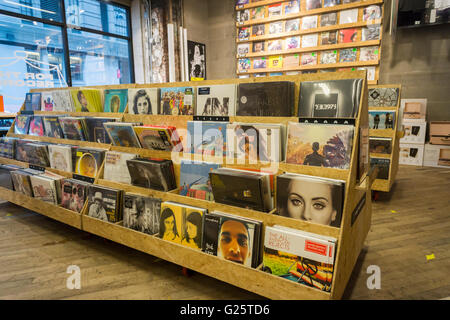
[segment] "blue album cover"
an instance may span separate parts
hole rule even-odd
[[[127,105],[128,99],[128,89],[119,89],[109,90],[109,89],[104,91],[104,112],[120,113],[124,112]]]
[[[187,123],[188,139],[188,153],[201,154],[203,155],[218,156],[226,155],[226,129],[228,122],[200,121],[190,121]]]
[[[198,162],[186,160],[182,160],[180,168],[180,195],[187,196],[204,200],[214,201],[209,175],[212,170],[219,168],[219,164],[212,163],[206,162]]]

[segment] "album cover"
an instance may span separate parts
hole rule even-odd
[[[67,209],[77,212],[81,212],[87,197],[87,187],[91,184],[86,182],[74,179],[64,179],[61,184],[62,184],[62,190],[61,188],[62,193],[61,198],[61,206]]]
[[[52,90],[53,106],[53,111],[73,112],[75,109],[71,95],[70,90],[54,90],[53,92]]]
[[[238,44],[237,47],[237,54],[240,56],[244,56],[250,52],[250,46],[247,42],[246,44]]]
[[[110,144],[111,142],[110,137],[109,137],[103,124],[109,122],[116,122],[120,120],[119,118],[95,117],[87,117],[84,119],[86,126],[86,137],[88,141],[93,142],[105,144]]]
[[[84,127],[82,122],[83,118],[79,117],[60,117],[59,120],[64,136],[65,139],[75,140],[86,141],[86,135],[85,137]]]
[[[40,111],[41,109],[41,93],[35,93],[26,93],[25,98],[25,111]]]
[[[333,50],[329,51],[323,51],[321,54],[321,64],[332,64],[337,63],[337,52],[336,50]]]
[[[273,72],[269,73],[269,76],[282,76],[283,74],[283,72]]]
[[[94,218],[113,223],[119,222],[122,218],[122,196],[123,198],[122,190],[95,185],[88,185],[88,215]]]
[[[393,130],[395,126],[396,117],[395,116],[396,112],[387,110],[385,111],[369,111],[369,128],[372,129],[391,129]]]
[[[253,59],[253,68],[256,69],[260,69],[267,68],[267,62],[265,57],[258,59]]]
[[[52,92],[50,91],[45,91],[41,93],[42,95],[42,100],[41,105],[42,111],[53,111],[54,104]]]
[[[265,34],[265,25],[263,24],[259,24],[261,25],[253,25],[252,28],[252,36],[261,36]]]
[[[268,51],[276,51],[281,50],[283,49],[282,44],[282,40],[272,40],[268,41]]]
[[[324,0],[323,7],[330,7],[335,6],[340,4],[342,2],[339,0]]]
[[[255,210],[265,212],[270,212],[273,208],[273,200],[270,187],[270,177],[268,174],[260,172],[253,172],[246,170],[241,170],[226,168],[218,168],[209,173],[215,202]]]
[[[306,10],[309,10],[321,8],[322,5],[321,0],[306,0]]]
[[[347,10],[343,10],[339,12],[339,24],[345,24],[354,23],[358,22],[358,9],[351,9]]]
[[[362,41],[379,40],[380,38],[380,25],[368,25],[367,27],[363,28],[362,29]]]
[[[173,164],[171,160],[163,160],[139,158],[128,160],[126,160],[131,179],[133,185],[145,188],[153,189],[166,192],[171,190],[176,189],[176,182],[173,169]]]
[[[360,54],[359,61],[369,61],[378,60],[379,48],[378,46],[371,46],[369,47],[361,47],[360,50]]]
[[[274,22],[269,24],[269,34],[273,34],[282,33],[283,31],[283,22],[279,21],[278,22]]]
[[[123,226],[134,230],[152,235],[159,234],[161,205],[161,199],[148,197],[131,193],[126,193],[124,196],[123,221]]]
[[[283,60],[282,56],[272,56],[268,58],[268,68],[279,68],[283,67]],[[270,75],[274,75],[272,72]],[[281,73],[280,75],[282,75]]]
[[[128,89],[105,89],[104,92],[104,112],[121,113],[125,111],[128,101]]]
[[[192,41],[188,40],[187,43],[188,67],[189,77],[189,81],[202,80],[206,80],[206,46],[205,44]]]
[[[180,195],[201,199],[203,200],[214,201],[211,184],[209,176],[209,172],[215,169],[219,168],[220,165],[214,163],[183,160],[182,159],[180,167]]]
[[[317,124],[303,123],[298,123],[290,122],[288,126],[288,138],[286,156],[286,163],[343,169],[349,169],[350,165],[354,133],[354,126],[350,125]]]
[[[263,41],[259,42],[253,42],[253,51],[252,51],[253,53],[262,52],[265,50],[265,42]]]
[[[226,84],[222,85],[218,85],[202,86],[197,87],[197,91],[196,104],[197,106],[195,114],[201,116],[234,116],[236,108],[236,100],[237,88],[236,84]]]
[[[249,20],[250,18],[250,10],[248,9],[244,9],[246,10],[241,10],[237,11],[237,15],[236,17],[237,23],[243,23]]]
[[[329,32],[325,32],[321,33],[321,45],[327,45],[336,44],[337,42],[337,31],[333,31]]]
[[[29,143],[33,143],[36,141],[24,139],[17,139],[16,142],[15,149],[16,147],[15,154],[15,159],[19,161],[26,162],[28,162],[28,156],[24,148],[25,145]]]
[[[16,143],[19,139],[17,138],[3,136],[5,137],[0,137],[0,157],[3,157],[11,159],[15,159]]]
[[[377,5],[371,5],[363,9],[363,21],[367,21],[381,18],[381,7]]]
[[[77,174],[89,177],[94,178],[96,177],[99,171],[104,159],[106,150],[104,149],[92,148],[88,148],[78,147],[72,151],[75,159],[74,164],[74,168],[73,172]]]
[[[343,118],[356,117],[358,113],[362,87],[363,79],[344,79],[340,80],[316,81],[305,81],[300,83],[300,90],[298,116],[309,118],[323,117],[328,118]]]
[[[302,48],[313,47],[319,46],[318,45],[318,34],[310,34],[306,35],[303,35],[302,38]]]
[[[206,209],[184,205],[184,209],[182,213],[182,223],[181,244],[188,247],[198,250],[202,250],[203,234],[203,225],[204,217],[207,211]]]
[[[14,128],[14,133],[17,134],[27,135],[29,130],[29,126],[30,122],[33,117],[33,115],[28,115],[18,114],[15,119]]]
[[[265,233],[263,251],[263,271],[325,292],[330,292],[331,290],[334,268],[334,263],[337,245],[337,240],[331,237],[327,237],[290,228],[275,225],[274,227],[268,226],[265,229]]]
[[[238,38],[240,40],[247,40],[250,36],[250,27],[241,27],[240,29],[239,27]]]
[[[172,132],[171,127],[163,126],[152,126],[146,125],[144,126],[135,126],[133,127],[136,134],[142,147],[146,149],[162,151],[172,151],[174,147],[174,144],[172,140]]]
[[[239,59],[238,62],[238,71],[241,72],[247,70],[251,68],[251,63],[250,59],[246,58],[247,59]]]
[[[283,125],[279,124],[270,124],[242,123],[235,122],[227,125],[227,156],[231,158],[242,159],[247,159],[251,161],[264,161],[279,162],[283,160],[283,156],[281,147],[284,143],[283,139],[285,130]]]
[[[292,0],[294,1],[288,1],[286,4],[285,2],[284,11],[285,14],[289,14],[298,13],[300,10],[300,0]]]
[[[58,200],[56,192],[56,187],[55,180],[50,178],[43,175],[30,175],[30,182],[32,187],[33,193],[34,198],[46,202],[54,204],[58,204]]]
[[[392,148],[392,138],[374,137],[369,137],[369,147],[370,153],[372,153],[391,154]]]
[[[44,130],[43,117],[41,116],[35,115],[30,119],[28,135],[39,136],[44,136]]]
[[[14,190],[30,197],[33,197],[33,192],[30,180],[31,173],[25,171],[20,169],[12,171],[11,172],[11,177],[13,182],[14,188]]]
[[[265,8],[264,6],[260,6],[260,7],[251,8],[250,11],[250,19],[253,20],[257,19],[261,19],[265,18]]]
[[[10,190],[14,190],[13,180],[12,179],[11,175],[11,171],[16,170],[18,169],[14,169],[2,164],[0,164],[0,186],[4,188],[6,188]]]
[[[284,55],[283,64],[285,68],[298,67],[300,64],[300,58],[299,54],[295,54],[291,55],[287,55],[285,57]]]
[[[188,141],[188,148],[187,153],[191,153],[198,154],[216,156],[222,156],[226,154],[226,127],[229,122],[205,121],[187,121]]]
[[[194,87],[173,87],[171,88],[160,88],[160,107],[159,114],[168,115],[194,115]]]
[[[69,145],[52,144],[48,145],[49,157],[50,166],[51,168],[66,172],[73,172],[72,157],[72,147]]]
[[[377,166],[379,169],[377,179],[382,179],[387,180],[389,179],[390,163],[390,159],[388,158],[381,158],[371,157],[370,160],[370,165],[373,166]]]
[[[285,23],[285,32],[289,32],[298,31],[299,29],[300,23],[300,19],[293,19],[291,20],[286,20]]]
[[[221,212],[215,211],[211,213],[205,213],[204,223],[203,244],[203,251],[208,254],[216,256],[222,259],[241,264],[248,267],[256,268],[260,263],[261,258],[259,252],[262,229],[262,221],[245,218]],[[237,243],[239,250],[235,250],[228,244]]]
[[[162,202],[161,204],[159,234],[159,238],[172,242],[176,243],[181,244],[182,230],[182,219],[184,208],[182,204],[171,202]]]
[[[368,103],[368,107],[384,107],[382,106],[391,107],[395,107],[398,105],[399,93],[399,88],[369,88]]]
[[[342,29],[340,30],[339,31],[339,43],[343,43],[356,42],[357,38],[357,29]]]
[[[102,103],[101,90],[95,89],[84,89],[80,90],[76,89],[72,89],[71,94],[76,113],[77,112],[103,112],[104,108]]]
[[[248,4],[249,2],[249,0],[236,0],[236,6]]]
[[[133,114],[154,114],[154,115],[158,114],[158,106],[159,92],[159,88],[149,88],[133,89],[129,88],[128,91],[128,113]]]
[[[344,203],[345,181],[318,177],[300,174],[284,173],[276,177],[277,189],[284,192],[277,192],[277,214],[283,216],[329,226],[340,227]]]
[[[280,3],[276,4],[268,5],[268,17],[280,16],[282,13],[282,5],[283,4]]]
[[[105,155],[104,176],[105,180],[113,181],[126,184],[131,184],[131,179],[126,160],[127,161],[136,158],[136,154],[132,154],[128,153],[113,151],[106,151]]]
[[[303,53],[301,57],[301,65],[316,65],[317,63],[317,54],[315,53]],[[304,71],[301,72],[303,73],[310,73],[306,70]]]
[[[293,82],[287,81],[279,81],[277,82],[240,83],[238,86],[238,101],[236,113],[237,116],[277,116],[288,117],[293,115],[294,111],[294,89]]]
[[[300,36],[297,36],[293,37],[289,37],[285,39],[286,43],[285,48],[286,50],[291,49],[295,49],[300,48]]]
[[[333,13],[322,14],[320,20],[320,25],[321,27],[332,26],[337,24],[337,13],[335,12],[331,12]]]
[[[307,16],[302,18],[302,30],[312,29],[317,28],[317,26],[318,16],[316,15],[314,16]]]
[[[110,122],[107,122],[103,124],[105,129],[108,134],[111,141],[115,146],[127,147],[136,148],[142,148],[134,130],[134,124],[132,123]]]
[[[50,166],[48,150],[48,145],[44,143],[40,143],[36,142],[37,143],[28,143],[22,146],[24,151],[27,155],[27,159],[29,163],[35,165],[44,167],[48,167]]]
[[[62,130],[61,126],[59,122],[59,117],[57,116],[43,116],[43,121],[44,129],[46,136],[55,138],[64,139],[64,134]]]
[[[339,50],[339,62],[354,62],[356,61],[357,53],[357,49],[355,48],[346,48],[348,49],[343,49]]]

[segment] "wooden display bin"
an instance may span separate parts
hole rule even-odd
[[[277,224],[322,235],[335,237],[337,241],[332,285],[330,293],[263,272],[260,267],[254,269],[209,255],[193,249],[123,227],[122,222],[113,224],[87,216],[87,203],[80,214],[30,198],[9,190],[2,198],[94,234],[204,274],[272,299],[315,299],[320,300],[341,299],[371,226],[371,189],[376,171],[365,172],[358,178],[360,128],[368,126],[368,82],[364,80],[360,104],[360,111],[356,119],[350,168],[346,170],[277,163],[275,174],[285,172],[300,173],[342,180],[346,181],[341,226],[337,228],[284,217],[272,213],[266,213],[178,195],[178,190],[163,192],[110,181],[103,179],[103,164],[94,183],[144,195],[160,198],[164,201],[173,201],[188,205],[201,207],[212,211],[216,210],[263,221],[262,239],[264,235],[264,227]],[[312,81],[366,78],[366,71],[352,71],[348,72],[307,74],[287,76],[202,81],[200,85],[278,81],[295,81],[295,102],[298,102],[300,81]],[[169,116],[153,115],[137,116],[123,113],[123,121],[138,121],[146,124],[155,123],[175,124],[184,129],[193,116]],[[110,150],[135,153],[144,156],[172,159],[177,156],[179,159],[190,158],[190,154],[163,152],[149,150],[102,145]],[[271,122],[286,123],[299,120],[295,118],[230,117],[230,122]],[[144,87],[153,87],[198,86],[199,82],[181,82],[177,83],[119,86],[113,88]],[[40,139],[30,135],[30,139],[60,143],[97,147],[97,145],[86,142],[52,138]],[[225,166],[258,169],[266,166],[261,163],[251,164],[229,164],[225,161]],[[175,175],[179,186],[180,164],[174,161]],[[19,136],[10,132],[8,136]],[[277,190],[275,185],[275,200]],[[206,157],[205,161],[211,160]]]

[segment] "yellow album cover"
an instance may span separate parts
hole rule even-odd
[[[71,94],[74,104],[76,112],[103,112],[103,106],[102,102],[101,91],[96,89],[84,89],[80,90],[71,90]]]
[[[171,202],[163,202],[161,205],[160,226],[160,230],[159,237],[165,240],[181,244],[182,232],[182,218],[184,209],[181,205]]]
[[[283,61],[281,56],[273,56],[268,58],[268,67],[271,68],[281,68],[283,65]]]
[[[181,244],[188,247],[199,250],[203,249],[202,248],[203,222],[203,216],[205,209],[185,206],[183,214],[182,235],[182,239]]]

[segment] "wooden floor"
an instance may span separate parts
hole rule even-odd
[[[182,274],[181,267],[81,231],[9,203],[0,204],[0,299],[223,299],[264,299],[259,296],[197,273],[187,277]],[[373,205],[373,218],[372,227],[344,295],[344,299],[442,299],[450,296],[450,170],[444,169],[401,166],[393,190],[388,194],[382,194]],[[66,272],[69,265],[78,265],[81,271],[81,290],[68,290],[65,283],[70,275]],[[378,266],[381,271],[381,289],[368,289],[366,283],[369,276],[366,269],[372,265]],[[426,260],[432,253],[435,259]]]

